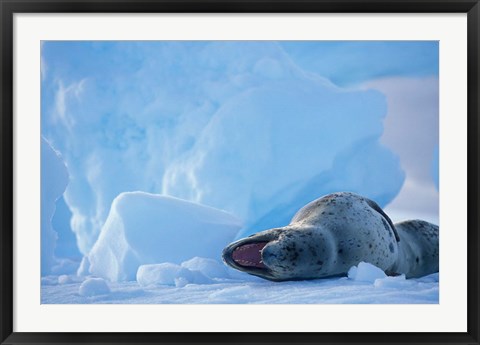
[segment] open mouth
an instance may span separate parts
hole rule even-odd
[[[231,267],[250,274],[262,276],[263,277],[270,272],[270,268],[264,264],[262,257],[262,250],[270,243],[268,238],[262,238],[258,241],[253,240],[250,238],[246,238],[233,243],[232,243],[224,249],[222,256],[225,263]]]
[[[232,260],[237,264],[244,267],[265,268],[265,265],[263,264],[261,252],[264,247],[269,243],[267,242],[258,242],[256,243],[252,243],[241,245],[235,248],[231,255]]]
[[[246,273],[258,276],[264,279],[275,281],[280,281],[275,272],[275,263],[273,269],[270,262],[275,255],[271,251],[270,245],[274,245],[276,241],[280,240],[285,228],[275,228],[251,235],[247,237],[234,242],[225,247],[222,253],[222,259],[227,265],[233,268]],[[263,256],[266,260],[266,263],[263,262]]]
[[[258,276],[265,279],[276,280],[272,270],[268,263],[263,263],[263,256],[266,255],[270,257],[271,253],[265,253],[269,246],[273,242],[279,239],[279,237],[284,230],[282,227],[277,229],[271,229],[260,233],[254,234],[234,242],[225,247],[222,253],[223,261],[229,266],[240,271],[250,274]]]

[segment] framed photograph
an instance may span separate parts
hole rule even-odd
[[[39,343],[354,343],[479,343],[478,328],[478,193],[479,1],[375,2],[358,1],[268,2],[98,2],[39,2],[2,1],[1,78],[2,177],[0,330],[2,344]]]

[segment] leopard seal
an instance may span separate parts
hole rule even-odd
[[[340,192],[327,195],[311,202],[299,210],[287,226],[263,231],[232,243],[223,250],[222,256],[225,263],[235,269],[273,281],[299,280],[323,278],[346,275],[350,268],[362,261],[376,265],[390,275],[405,274],[407,278],[419,277],[439,271],[439,226],[420,220],[410,220],[394,224],[377,203],[359,195],[348,192]]]

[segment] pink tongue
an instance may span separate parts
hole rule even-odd
[[[261,255],[261,251],[265,246],[269,242],[258,242],[260,243],[255,243],[243,245],[238,247],[233,251],[232,256],[233,260],[238,264],[242,266],[264,268],[265,266],[262,261]]]

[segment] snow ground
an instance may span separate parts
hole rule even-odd
[[[113,283],[109,282],[110,292],[97,295],[90,293],[83,297],[78,291],[82,283],[78,281],[71,281],[60,285],[56,276],[42,278],[42,304],[223,304],[435,304],[439,302],[439,273],[416,279],[406,279],[402,276],[381,278],[362,281],[344,277],[303,281],[294,281],[277,283],[264,280],[246,274],[238,273],[239,278],[244,275],[244,279],[214,279],[213,284],[188,284],[182,287],[164,285],[143,287],[134,281]],[[372,266],[364,273],[372,272],[376,267]]]

